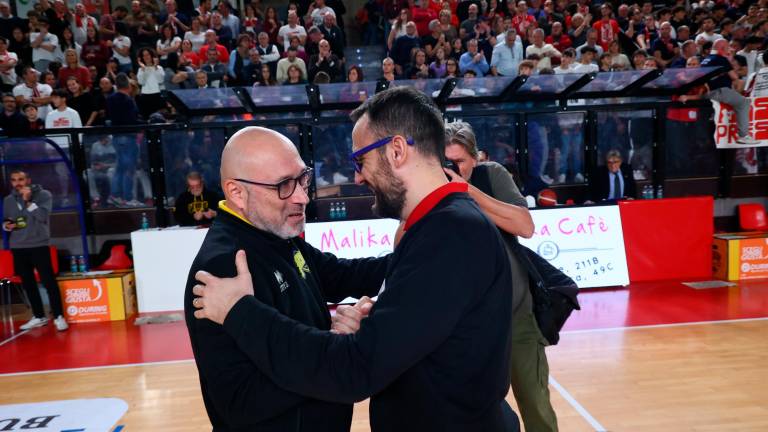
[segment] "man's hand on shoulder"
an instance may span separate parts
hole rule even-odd
[[[229,312],[240,299],[246,296],[254,294],[252,279],[247,263],[245,251],[239,250],[236,255],[237,276],[233,278],[218,278],[204,271],[198,271],[194,277],[200,284],[193,286],[193,294],[198,297],[193,299],[192,304],[196,309],[194,316],[199,319],[208,319],[219,324],[223,324]]]
[[[354,306],[342,305],[338,306],[335,314],[332,318],[331,332],[338,334],[352,334],[358,332],[362,320],[366,318],[374,304],[373,300],[364,295]]]

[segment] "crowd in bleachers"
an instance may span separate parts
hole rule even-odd
[[[356,31],[364,44],[385,45],[387,53],[379,76],[365,78],[391,80],[495,75],[512,76],[523,73],[578,73],[687,66],[688,59],[696,65],[711,52],[715,40],[728,40],[733,68],[742,78],[764,66],[761,55],[768,33],[768,2],[739,0],[691,2],[687,0],[623,3],[582,0],[534,0],[514,2],[501,0],[368,0],[344,28],[345,5],[342,0],[301,0],[280,8],[266,7],[256,0],[237,11],[228,1],[134,0],[129,9],[97,0],[73,4],[60,0],[40,0],[25,17],[14,17],[7,2],[0,2],[0,75],[3,91],[15,97],[16,108],[7,100],[3,126],[13,110],[31,121],[46,118],[54,89],[65,89],[70,107],[79,113],[82,125],[98,125],[106,123],[105,100],[112,93],[117,74],[128,74],[142,118],[171,109],[162,96],[165,90],[233,86],[267,86],[364,80],[362,70],[344,61],[348,33]]]

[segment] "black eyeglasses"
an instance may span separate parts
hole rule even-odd
[[[307,191],[311,182],[313,172],[312,168],[306,167],[300,175],[294,178],[289,178],[281,181],[275,184],[263,183],[237,178],[234,179],[234,180],[253,185],[271,188],[277,190],[278,196],[281,200],[285,200],[291,197],[295,191],[297,185],[301,185],[305,192]]]

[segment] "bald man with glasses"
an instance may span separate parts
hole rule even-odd
[[[337,302],[349,296],[360,297],[376,295],[382,285],[389,258],[345,260],[320,252],[298,237],[304,230],[306,205],[309,201],[308,190],[314,171],[306,167],[293,143],[279,133],[264,128],[250,127],[237,132],[228,142],[222,154],[221,177],[225,199],[219,203],[219,211],[190,270],[185,297],[185,314],[205,405],[214,431],[348,431],[351,424],[352,404],[321,401],[286,390],[267,376],[252,362],[233,337],[212,321],[195,319],[192,289],[197,271],[230,277],[247,273],[255,289],[254,296],[292,319],[317,329],[330,330],[332,321],[325,301]],[[236,254],[239,249],[247,252],[247,268],[236,268]]]

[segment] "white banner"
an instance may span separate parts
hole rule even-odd
[[[83,399],[7,405],[0,405],[0,430],[6,430],[15,431],[20,430],[86,432],[109,432],[128,410],[128,405],[124,400],[115,398],[100,398],[98,399]]]
[[[375,219],[367,220],[308,223],[305,229],[305,240],[310,244],[323,252],[329,252],[341,258],[359,258],[383,256],[393,251],[394,236],[399,222],[393,219]]]
[[[572,278],[580,288],[627,285],[629,282],[620,213],[617,205],[609,206],[579,207],[569,207],[535,210],[531,211],[535,227],[535,233],[531,239],[520,238],[520,243],[530,248]]]

